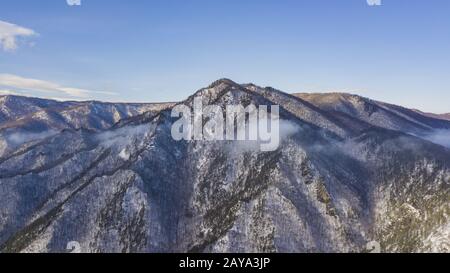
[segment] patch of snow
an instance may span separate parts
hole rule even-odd
[[[119,157],[126,161],[130,159],[130,155],[125,147],[119,154]]]
[[[431,252],[436,253],[449,253],[450,251],[450,222],[447,222],[447,223],[443,225],[438,228],[427,237],[424,242],[425,247]]]

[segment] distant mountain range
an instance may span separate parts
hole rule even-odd
[[[79,129],[83,128],[87,130],[99,131],[108,129],[119,121],[148,112],[152,112],[156,113],[164,109],[174,105],[174,103],[150,103],[146,104],[132,103],[106,103],[94,101],[80,102],[63,102],[34,98],[15,96],[0,96],[0,130],[5,130],[11,128],[15,129],[20,128],[29,131],[40,131],[52,129],[58,130],[67,129]]]
[[[11,96],[0,96],[0,252],[65,252],[69,242],[78,242],[82,252],[367,252],[371,246],[379,244],[382,252],[450,252],[450,122],[445,118],[349,94],[288,94],[270,87],[260,87],[253,84],[239,84],[223,78],[198,91],[181,103],[191,106],[195,97],[201,98],[204,104],[226,105],[231,104],[280,105],[280,118],[296,127],[296,132],[284,137],[278,151],[262,152],[232,141],[175,141],[171,136],[171,128],[175,120],[170,113],[175,104],[119,104],[95,102],[63,102]]]
[[[426,113],[419,110],[414,110],[417,112],[423,115],[428,116],[433,118],[442,119],[450,121],[450,113],[440,114]]]

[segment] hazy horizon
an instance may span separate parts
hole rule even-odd
[[[11,95],[9,96],[18,96],[22,97],[43,99],[52,100],[63,102],[68,102],[72,101],[77,102],[81,102],[98,101],[104,103],[132,104],[154,104],[175,103],[181,102],[184,100],[188,98],[188,97],[182,99],[178,101],[136,101],[104,100],[92,99],[82,100],[72,99],[50,98],[42,97],[24,94],[13,93],[9,94],[4,94],[0,93],[0,97]],[[305,93],[306,94],[331,94],[336,93],[356,95],[358,96],[365,97],[365,96],[355,93],[347,93],[330,91],[328,92],[286,92],[292,95]],[[415,108],[409,108],[409,109],[421,111],[425,113],[435,114],[442,115],[450,114],[450,112],[428,112],[424,110]],[[391,104],[396,104],[388,101],[382,101],[382,102]],[[397,104],[396,105],[400,106],[407,107],[403,105]],[[237,83],[240,84],[249,84],[247,83]],[[196,91],[198,91],[194,90],[191,95]],[[366,97],[366,98],[373,99],[373,98]],[[201,87],[206,88],[207,86]],[[284,91],[283,89],[279,91]],[[280,89],[275,88],[278,90]]]

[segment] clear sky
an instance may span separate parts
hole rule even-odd
[[[97,99],[109,101],[135,101],[140,102],[179,101],[215,80],[225,77],[240,83],[252,82],[262,86],[271,86],[289,92],[350,92],[380,100],[438,113],[450,112],[450,0],[382,0],[382,6],[369,6],[365,0],[94,0],[82,0],[81,6],[69,6],[65,0],[0,0],[0,94],[15,93],[42,97],[66,99]]]

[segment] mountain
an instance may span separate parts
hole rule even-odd
[[[9,129],[15,130],[22,129],[28,131],[43,131],[52,129],[56,130],[69,129],[78,129],[82,128],[97,131],[108,129],[121,120],[148,112],[156,112],[174,105],[171,103],[154,103],[150,104],[128,103],[106,103],[94,101],[80,102],[60,102],[51,100],[14,96],[0,96],[0,131],[5,131]]]
[[[54,135],[63,130],[68,129],[77,130],[82,129],[97,132],[108,129],[123,120],[147,113],[156,113],[166,108],[173,106],[173,104],[169,103],[139,104],[135,103],[106,103],[93,101],[83,102],[60,102],[52,100],[48,100],[16,96],[2,96],[0,99],[0,136],[4,139],[0,139],[0,155],[11,149],[16,149],[18,145],[22,144],[26,142],[46,136]]]
[[[441,119],[450,121],[450,113],[442,114],[426,113],[419,110],[413,110],[421,114],[422,115],[423,115],[437,119]]]
[[[341,93],[327,93],[323,94],[305,93],[293,94],[304,100],[321,109],[330,113],[343,120],[350,119],[357,119],[370,125],[398,131],[405,132],[422,136],[428,134],[430,130],[443,129],[450,129],[450,123],[448,122],[426,114],[399,106],[376,101],[356,95]]]
[[[171,116],[172,104],[150,112],[128,116],[111,126],[94,128],[82,126],[95,111],[73,111],[81,126],[68,126],[61,131],[37,136],[0,155],[0,252],[65,252],[69,242],[78,242],[82,252],[366,252],[370,246],[379,244],[383,252],[450,252],[449,186],[450,180],[450,149],[431,142],[428,138],[433,132],[450,129],[450,122],[432,118],[404,108],[346,94],[326,95],[290,95],[270,87],[264,88],[251,84],[238,84],[225,78],[201,89],[180,104],[192,107],[194,99],[201,99],[204,105],[212,104],[224,107],[231,104],[280,105],[281,124],[289,124],[289,133],[283,129],[280,148],[266,153],[238,141],[174,141],[170,131],[176,119]],[[9,113],[26,117],[27,122],[33,122],[33,113]],[[51,107],[73,107],[57,103]],[[29,130],[27,125],[16,130]]]

